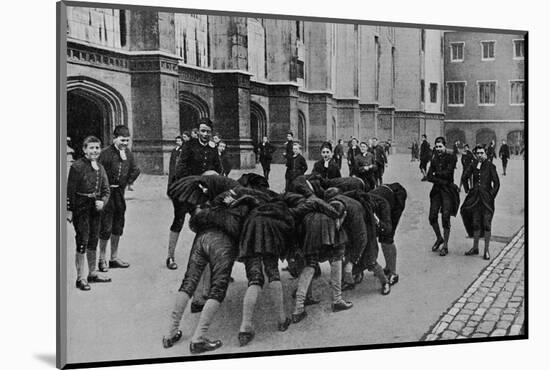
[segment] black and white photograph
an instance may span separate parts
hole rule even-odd
[[[351,19],[313,17],[303,13],[282,15],[213,10],[67,1],[57,3],[58,184],[57,307],[57,367],[83,367],[279,355],[449,344],[528,339],[527,254],[527,163],[528,159],[527,94],[528,31],[514,29],[398,23],[369,19],[368,12]]]

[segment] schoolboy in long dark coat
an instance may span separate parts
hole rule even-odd
[[[283,154],[284,157],[286,161],[286,167],[289,167],[289,164],[291,159],[293,155],[293,147],[294,143],[293,138],[293,133],[288,131],[287,136],[287,140],[285,143],[285,150]]]
[[[179,161],[176,167],[176,172],[174,182],[189,176],[197,176],[211,170],[219,174],[223,172],[217,148],[210,144],[210,138],[213,126],[211,120],[207,118],[203,118],[197,122],[197,133],[198,137],[192,139],[184,145]],[[178,200],[172,197],[174,209],[174,218],[170,228],[168,244],[168,253],[166,261],[167,268],[174,270],[178,267],[175,261],[175,250],[180,233],[183,227],[186,213],[189,211],[185,203]]]
[[[384,148],[378,144],[378,139],[375,137],[370,140],[370,151],[373,155],[373,159],[376,166],[374,171],[374,175],[376,186],[382,185],[383,180],[383,175],[385,171],[385,167],[387,163],[387,157],[385,153]]]
[[[330,143],[323,143],[321,147],[321,159],[315,162],[312,174],[318,174],[321,178],[326,179],[338,178],[341,177],[340,171],[338,163],[332,156],[332,148]]]
[[[342,291],[353,289],[354,285],[353,276],[353,266],[357,264],[368,242],[368,234],[365,221],[366,217],[365,210],[361,203],[355,199],[342,194],[342,191],[337,188],[330,188],[325,191],[324,196],[326,201],[337,200],[345,205],[346,216],[342,225],[346,231],[349,240],[345,250],[345,262],[343,268],[343,280]]]
[[[362,179],[369,189],[373,189],[376,185],[376,180],[375,176],[377,165],[374,160],[374,156],[368,149],[367,143],[363,142],[360,145],[361,154],[358,155],[355,159],[355,167],[354,174],[358,177]]]
[[[427,166],[431,159],[433,152],[427,140],[427,137],[424,133],[422,136],[422,142],[420,146],[420,162],[419,167],[423,176],[423,180],[426,176]]]
[[[111,194],[107,203],[102,213],[100,231],[100,249],[99,270],[103,272],[107,272],[106,253],[107,244],[110,239],[111,249],[111,256],[109,262],[109,268],[126,268],[130,265],[118,258],[119,241],[123,233],[125,221],[126,202],[124,196],[127,185],[133,184],[140,172],[133,155],[128,146],[130,139],[130,133],[128,127],[121,125],[115,127],[113,144],[102,151],[100,156],[99,161],[105,168],[109,181]]]
[[[484,236],[485,240],[484,259],[490,260],[489,248],[492,218],[495,210],[494,202],[499,190],[500,184],[496,168],[496,166],[488,160],[485,149],[481,146],[476,146],[475,151],[477,160],[471,164],[462,176],[462,181],[467,195],[461,208],[461,215],[467,232],[469,236],[473,236],[474,240],[473,247],[464,254],[469,255],[476,255],[479,253],[478,246],[480,236]],[[473,185],[470,189],[469,182],[469,178],[473,178]]]
[[[308,168],[307,163],[305,159],[301,154],[301,146],[297,143],[293,143],[293,155],[288,160],[287,165],[287,169],[285,174],[286,184],[286,190],[289,186],[293,180],[302,175],[304,175]]]
[[[168,177],[167,190],[176,178],[176,168],[179,162],[181,153],[182,151],[184,142],[182,136],[177,136],[175,139],[176,146],[172,150],[170,156]]]
[[[442,136],[435,139],[435,146],[436,154],[432,157],[430,166],[425,180],[434,183],[430,195],[430,199],[429,222],[433,229],[437,239],[432,247],[432,251],[437,251],[441,245],[440,256],[444,256],[448,254],[448,242],[451,228],[450,217],[456,216],[460,202],[458,188],[454,183],[454,173],[457,158],[454,154],[447,152],[445,147],[446,141]],[[442,238],[438,222],[439,212],[442,216],[443,236]]]
[[[265,135],[262,139],[262,143],[259,144],[257,149],[259,156],[260,162],[262,166],[264,176],[267,181],[269,181],[269,174],[271,169],[270,167],[272,159],[272,156],[275,151],[275,147],[271,144]]]
[[[503,176],[507,176],[506,175],[507,164],[510,157],[510,153],[509,146],[507,145],[505,140],[503,140],[501,146],[499,150],[499,157],[501,158],[503,170]]]
[[[390,207],[390,215],[391,229],[378,228],[378,239],[381,245],[386,263],[386,267],[384,271],[391,286],[398,282],[399,277],[396,271],[397,251],[394,239],[397,227],[401,216],[404,210],[407,196],[405,188],[400,183],[393,183],[391,184],[384,184],[369,192],[369,194],[380,196],[386,200]]]
[[[358,144],[358,140],[355,138],[353,138],[350,143],[351,143],[350,147],[348,151],[347,156],[349,171],[349,176],[357,175],[356,172],[356,167],[355,160],[357,156],[361,154],[361,150]]]
[[[250,212],[243,225],[239,243],[239,253],[238,260],[244,263],[248,283],[248,287],[243,299],[243,311],[242,320],[238,336],[239,344],[243,346],[250,342],[254,337],[253,320],[253,315],[257,299],[263,288],[265,282],[264,273],[267,277],[273,310],[276,316],[278,331],[286,331],[291,321],[286,315],[284,309],[283,290],[278,267],[278,260],[287,257],[287,249],[293,239],[294,227],[294,220],[290,214],[287,206],[282,197],[265,189],[265,196],[252,196],[259,201],[259,206]]]
[[[89,282],[110,282],[110,278],[103,277],[95,273],[96,253],[99,234],[100,214],[109,198],[110,190],[107,175],[103,166],[97,162],[100,151],[100,140],[92,135],[83,140],[83,148],[84,156],[73,163],[69,171],[67,187],[67,219],[72,222],[75,230],[76,248],[75,260],[77,273],[76,287],[82,290],[90,290]],[[85,267],[85,261],[87,257],[89,270],[86,280]]]
[[[468,144],[464,144],[463,148],[463,152],[461,157],[462,169],[462,175],[467,170],[471,163],[475,160],[475,156],[474,155],[470,149]],[[460,185],[461,187],[462,185],[462,181]],[[470,186],[471,188],[471,184],[470,182]]]

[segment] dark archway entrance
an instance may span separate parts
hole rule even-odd
[[[493,130],[484,128],[484,129],[479,130],[476,134],[476,144],[480,144],[489,145],[494,140],[496,144],[496,135],[494,131]]]
[[[519,155],[524,144],[524,131],[522,130],[516,130],[518,131],[513,131],[507,134],[507,142],[509,146],[511,154],[518,155]]]
[[[111,135],[113,128],[117,125],[127,125],[128,116],[125,102],[121,94],[108,85],[100,81],[84,76],[72,76],[67,79],[67,137],[71,138],[72,145],[77,157],[82,154],[82,143],[86,136],[93,135],[97,136],[102,142],[102,148],[111,143]]]
[[[180,110],[180,133],[183,133],[185,131],[190,131],[195,128],[197,123],[199,119],[204,118],[210,117],[208,105],[202,99],[195,95],[191,93],[184,91],[179,92]]]
[[[447,144],[448,148],[453,146],[455,142],[459,141],[462,145],[466,144],[466,139],[465,132],[459,129],[452,129],[447,132],[446,137]]]
[[[263,108],[258,104],[250,101],[250,138],[254,147],[261,143],[263,137],[267,136],[267,121],[265,112]]]
[[[79,158],[83,155],[82,150],[82,142],[87,136],[94,135],[102,140],[102,146],[106,145],[106,137],[108,137],[108,132],[105,132],[105,126],[109,126],[101,108],[93,101],[76,93],[67,93],[67,137],[71,139],[72,146],[75,152],[75,159]]]
[[[180,133],[187,131],[191,131],[196,125],[200,117],[198,110],[192,106],[188,104],[184,103],[180,103]]]

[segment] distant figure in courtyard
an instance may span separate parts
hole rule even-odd
[[[510,157],[510,150],[505,140],[503,140],[501,146],[499,150],[499,157],[501,158],[503,171],[503,176],[506,176],[506,172],[508,161]]]

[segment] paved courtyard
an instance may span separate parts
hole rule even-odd
[[[386,172],[385,182],[401,182],[408,191],[407,205],[396,236],[400,281],[387,297],[379,293],[380,286],[372,274],[367,274],[364,281],[352,291],[344,293],[344,297],[355,304],[349,311],[331,313],[328,281],[328,264],[322,264],[323,276],[314,282],[314,295],[321,299],[321,305],[308,306],[308,317],[298,324],[292,324],[286,333],[277,332],[268,295],[261,296],[255,314],[256,339],[245,347],[239,347],[237,337],[241,316],[242,300],[247,284],[243,265],[236,262],[233,273],[235,282],[230,285],[227,296],[210,330],[211,337],[221,339],[224,344],[215,354],[365,344],[394,343],[485,335],[508,335],[518,332],[520,312],[512,313],[511,309],[522,310],[523,264],[523,232],[524,212],[524,162],[519,159],[510,160],[507,177],[501,176],[501,189],[496,201],[496,212],[493,223],[492,261],[485,261],[480,257],[466,257],[463,253],[471,247],[472,240],[467,238],[460,217],[452,219],[452,229],[448,256],[442,257],[430,250],[434,237],[427,220],[431,184],[421,182],[417,162],[409,162],[409,155],[392,155]],[[166,177],[142,175],[137,181],[132,192],[127,192],[128,206],[125,233],[121,240],[119,255],[132,265],[128,270],[109,270],[113,283],[93,285],[91,292],[82,292],[73,287],[76,274],[72,257],[75,249],[73,227],[68,226],[68,362],[85,362],[181,356],[190,356],[188,344],[199,316],[186,311],[182,325],[184,336],[181,342],[168,350],[162,348],[161,339],[166,329],[167,318],[173,302],[173,294],[181,284],[193,235],[185,225],[176,252],[176,260],[181,267],[173,272],[165,267],[168,233],[172,217],[172,206],[166,195]],[[291,293],[297,283],[286,273],[282,273],[286,311],[290,315],[293,303]],[[281,191],[284,185],[284,166],[274,164],[271,176],[274,190]],[[234,171],[229,175],[237,179],[245,171]],[[499,324],[501,318],[511,325]],[[458,181],[460,167],[454,177]],[[253,172],[262,173],[260,166]]]

